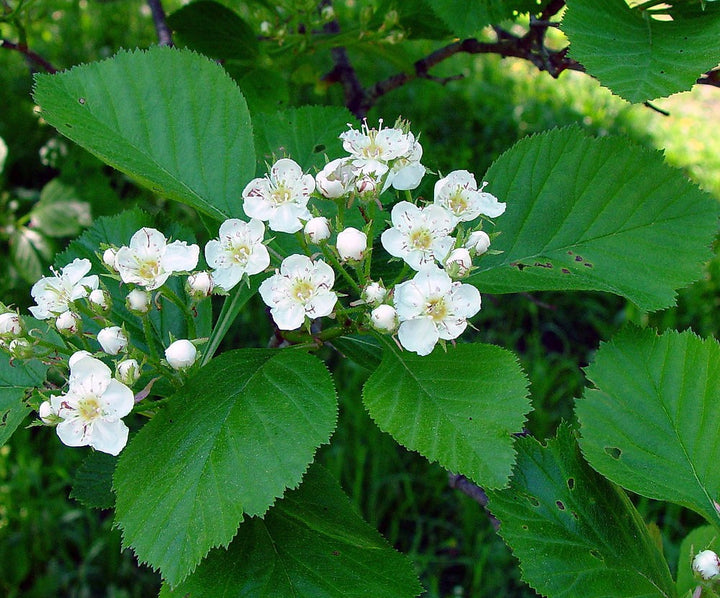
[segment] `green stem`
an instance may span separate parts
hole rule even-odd
[[[189,338],[193,339],[197,337],[196,326],[194,316],[191,310],[183,300],[166,285],[162,289],[161,294],[166,297],[182,311],[187,321]]]
[[[331,262],[333,266],[345,279],[356,292],[359,296],[361,294],[361,290],[358,284],[343,267],[337,258],[327,246],[323,244],[322,249],[323,255]]]
[[[143,328],[146,344],[150,353],[150,357],[153,362],[159,363],[160,359],[155,343],[154,332],[151,325],[149,314],[145,314],[142,318]]]

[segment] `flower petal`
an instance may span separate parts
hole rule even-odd
[[[166,272],[172,272],[191,271],[196,267],[199,255],[199,247],[195,244],[189,245],[184,241],[176,241],[167,245],[161,260],[161,268]]]
[[[127,443],[129,431],[128,427],[120,420],[112,421],[100,420],[94,423],[89,444],[94,448],[99,451],[114,455],[118,455]]]
[[[398,332],[398,338],[402,346],[406,349],[414,352],[422,356],[427,355],[431,353],[439,337],[437,329],[431,317],[424,317],[405,321],[401,323]]]

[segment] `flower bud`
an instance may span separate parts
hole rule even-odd
[[[113,248],[109,248],[104,251],[103,256],[103,262],[109,269],[113,271],[117,271],[116,264],[116,255],[117,251]]]
[[[465,244],[465,247],[476,255],[482,255],[490,248],[490,237],[483,231],[475,231],[470,234]]]
[[[211,274],[205,271],[202,271],[191,274],[186,281],[186,290],[189,296],[196,300],[201,300],[211,295],[214,287],[214,283]]]
[[[165,356],[170,366],[177,370],[188,368],[195,363],[197,356],[197,349],[189,340],[181,339],[172,343],[165,351]]]
[[[70,357],[68,361],[68,367],[72,369],[78,361],[86,357],[90,357],[93,355],[89,351],[83,350],[79,350],[74,353]]]
[[[395,331],[398,325],[397,312],[391,305],[383,304],[373,309],[370,316],[373,327],[378,331],[391,333]]]
[[[76,334],[82,329],[82,321],[80,316],[70,311],[65,311],[56,318],[55,323],[58,332],[65,336],[71,336]]]
[[[367,304],[379,305],[385,299],[387,292],[385,288],[378,282],[373,282],[366,286],[362,293],[362,298]]]
[[[119,362],[116,366],[115,378],[119,381],[127,386],[132,386],[139,378],[141,374],[141,369],[136,359],[127,359]]]
[[[350,190],[355,177],[351,163],[347,158],[330,161],[316,176],[316,185],[321,194],[325,197],[331,199],[339,198],[347,194]]]
[[[365,233],[355,228],[349,227],[339,233],[337,237],[336,246],[339,254],[342,260],[356,260],[358,261],[362,259],[367,248],[367,237]]]
[[[457,278],[462,278],[468,274],[472,266],[472,259],[469,251],[465,248],[458,248],[451,251],[445,261],[445,268],[449,276],[454,279]]]
[[[8,349],[12,357],[16,359],[28,359],[33,357],[33,351],[31,343],[27,340],[22,338],[15,338],[10,343]]]
[[[715,552],[708,550],[704,550],[696,555],[693,560],[692,567],[694,571],[700,575],[703,579],[708,580],[713,578],[720,574],[720,560]]]
[[[58,423],[63,420],[56,413],[52,407],[50,401],[44,401],[38,409],[38,414],[42,422],[48,425],[53,425]]]
[[[358,193],[362,196],[366,196],[370,195],[374,196],[377,190],[377,181],[370,176],[366,176],[356,181],[356,189]]]
[[[88,299],[93,309],[99,313],[106,313],[110,308],[111,302],[110,295],[102,289],[95,289],[89,294]]]
[[[137,315],[144,315],[150,310],[151,300],[151,294],[140,289],[134,289],[127,295],[126,304],[128,310]]]
[[[128,339],[124,331],[118,325],[104,328],[98,332],[97,339],[101,346],[103,351],[110,355],[116,355],[127,348],[128,344]]]
[[[318,244],[329,239],[331,234],[330,231],[328,218],[323,217],[314,217],[305,224],[304,231],[307,241],[314,244]]]
[[[24,329],[23,323],[19,315],[15,312],[0,313],[0,337],[10,339],[21,335]]]

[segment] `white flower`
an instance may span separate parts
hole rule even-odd
[[[464,246],[476,255],[483,255],[489,248],[491,243],[490,238],[484,231],[474,231],[469,236]]]
[[[43,423],[50,425],[53,425],[61,421],[53,409],[49,401],[45,401],[38,407],[38,415]]]
[[[67,336],[76,334],[81,328],[81,321],[80,316],[70,311],[65,311],[56,318],[55,324],[58,331],[62,334]]]
[[[4,140],[0,136],[0,173],[3,171],[6,158],[8,153],[8,149],[6,144]]]
[[[305,224],[304,233],[308,241],[315,244],[318,244],[329,239],[331,235],[328,218],[322,217],[314,217]]]
[[[397,190],[411,190],[417,188],[425,174],[426,170],[424,166],[419,162],[422,157],[422,148],[420,144],[414,137],[412,133],[408,131],[407,135],[410,146],[410,149],[406,155],[399,158],[394,162],[390,171],[385,181],[382,191],[385,191],[390,185]]]
[[[109,248],[104,251],[102,259],[104,264],[112,271],[117,271],[116,264],[116,256],[117,252],[114,248]]]
[[[141,285],[148,291],[156,289],[163,285],[172,273],[193,270],[197,265],[199,253],[199,247],[194,244],[189,246],[183,241],[176,241],[168,244],[164,235],[155,229],[144,227],[133,235],[128,246],[121,247],[116,254],[115,265],[123,282]]]
[[[393,227],[383,232],[381,238],[382,245],[391,255],[401,258],[414,269],[418,270],[423,266],[443,259],[454,245],[455,239],[449,236],[454,227],[453,219],[447,211],[437,205],[430,205],[422,209],[409,202],[403,201],[394,206],[391,213]]]
[[[358,261],[362,259],[367,248],[367,235],[363,232],[352,227],[349,227],[337,234],[336,246],[341,259],[345,261],[348,260],[354,260]]]
[[[181,339],[173,342],[165,351],[165,357],[171,367],[177,370],[188,368],[195,363],[197,356],[197,349],[189,340]]]
[[[373,309],[370,315],[372,325],[376,329],[382,332],[392,333],[397,329],[398,321],[397,312],[391,305],[383,304]]]
[[[334,270],[322,260],[313,261],[305,256],[294,254],[284,259],[278,271],[260,285],[259,292],[264,301],[271,309],[272,318],[281,330],[294,330],[302,325],[306,316],[312,319],[332,314],[338,296],[331,289],[334,283]]]
[[[128,386],[130,386],[138,380],[141,374],[141,369],[136,359],[127,359],[117,363],[116,367],[115,378],[122,383]]]
[[[99,281],[97,275],[85,276],[91,270],[91,262],[87,259],[78,258],[61,269],[60,273],[53,271],[54,276],[42,278],[33,285],[30,293],[38,305],[28,308],[33,316],[42,320],[57,316],[69,310],[69,304],[78,299],[86,297],[90,291],[98,287]]]
[[[116,355],[127,348],[128,342],[128,338],[120,326],[110,326],[99,331],[97,335],[97,339],[101,346],[103,351],[110,355]]]
[[[127,443],[128,429],[121,419],[130,413],[134,404],[134,396],[132,391],[122,383],[112,378],[110,369],[101,361],[92,357],[84,356],[70,367],[69,388],[65,395],[51,397],[51,412],[63,420],[57,426],[56,431],[61,441],[68,446],[82,446],[89,445],[97,450],[116,456]]]
[[[311,215],[307,208],[307,204],[310,194],[315,190],[315,181],[311,174],[304,175],[299,165],[291,159],[284,158],[277,161],[272,167],[268,176],[252,180],[245,188],[242,193],[244,201],[243,209],[248,217],[268,222],[270,229],[279,232],[295,233],[303,227],[302,222],[310,219]]]
[[[90,293],[88,297],[88,301],[93,305],[97,307],[101,312],[107,311],[110,307],[110,298],[109,294],[105,291],[101,289],[95,289]]]
[[[473,174],[465,170],[458,170],[450,173],[435,184],[434,191],[434,203],[441,206],[451,212],[458,221],[470,221],[482,214],[493,218],[505,213],[506,203],[500,203],[493,195],[482,190],[487,183],[483,183],[482,187],[478,189],[477,183]]]
[[[366,286],[362,293],[362,299],[367,303],[377,305],[381,303],[385,298],[387,294],[387,290],[379,282],[373,282]]]
[[[190,296],[196,299],[202,299],[211,295],[215,284],[213,279],[210,273],[202,271],[190,275],[186,282],[186,290]]]
[[[394,301],[400,323],[398,331],[398,339],[403,347],[420,355],[426,355],[430,353],[439,339],[450,340],[457,338],[465,329],[467,325],[466,319],[475,315],[481,308],[480,292],[473,286],[452,281],[448,274],[433,264],[422,269],[410,280],[395,286]]]
[[[13,338],[19,336],[23,331],[23,323],[19,316],[16,312],[8,312],[0,314],[0,338]]]
[[[355,177],[354,169],[349,158],[340,158],[329,162],[316,176],[316,184],[319,191],[325,198],[335,199],[346,195],[352,188]]]
[[[356,180],[355,185],[357,192],[362,196],[374,196],[377,190],[378,182],[372,176],[368,175],[363,175]]]
[[[260,220],[252,219],[248,222],[237,219],[229,219],[222,223],[219,230],[219,240],[210,240],[205,247],[205,256],[209,266],[214,269],[212,275],[213,283],[225,291],[229,291],[241,280],[244,274],[253,275],[261,272],[269,266],[270,260],[268,250],[262,243],[265,231],[265,226]]]
[[[715,552],[708,550],[704,550],[696,555],[693,560],[692,567],[703,579],[708,580],[720,575],[720,560]]]
[[[472,266],[472,258],[468,249],[464,248],[456,248],[450,252],[445,261],[445,269],[452,278],[462,278],[468,274]]]
[[[68,360],[68,366],[71,370],[77,362],[85,357],[92,357],[92,354],[88,351],[84,350],[80,350],[73,353]]]
[[[150,310],[151,300],[151,294],[140,289],[134,289],[127,294],[126,301],[126,305],[129,311],[139,315],[144,315]]]

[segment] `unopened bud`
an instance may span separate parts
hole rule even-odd
[[[210,274],[204,270],[190,275],[186,282],[186,291],[194,300],[201,300],[211,295],[214,287],[214,283]]]
[[[30,359],[33,355],[33,351],[32,346],[28,340],[21,338],[16,338],[11,341],[8,347],[8,349],[13,358],[20,359]]]
[[[378,282],[373,282],[366,286],[362,293],[362,298],[367,304],[378,305],[385,299],[387,292],[385,288]]]
[[[329,239],[331,234],[328,219],[324,217],[314,217],[305,224],[304,233],[309,243],[318,244]]]
[[[472,259],[469,251],[465,248],[457,248],[450,252],[445,261],[445,268],[449,276],[454,279],[457,278],[462,278],[468,274],[472,266]]]
[[[398,323],[396,310],[391,305],[383,304],[372,310],[370,317],[373,327],[379,331],[391,333],[397,329]]]
[[[338,233],[336,245],[339,254],[342,260],[354,260],[358,261],[362,259],[367,248],[367,236],[363,231],[349,227]]]
[[[0,313],[0,338],[11,339],[20,335],[21,335],[24,329],[23,323],[19,315],[15,312]]]
[[[128,386],[132,386],[139,378],[141,374],[141,369],[136,359],[127,359],[119,362],[116,366],[115,378],[119,381]]]
[[[76,334],[82,329],[82,321],[80,316],[70,311],[65,311],[58,316],[55,321],[55,324],[58,331],[65,336],[71,336]]]
[[[355,177],[352,164],[348,159],[334,159],[326,165],[316,176],[316,184],[318,189],[323,196],[330,199],[335,199],[346,195],[350,190]]]
[[[104,328],[98,332],[97,339],[104,352],[110,355],[116,355],[127,348],[128,344],[128,339],[124,331],[118,325]]]
[[[110,310],[111,300],[109,294],[102,289],[95,289],[89,294],[88,299],[93,308],[100,313],[104,313]]]
[[[191,366],[195,363],[197,356],[197,349],[189,340],[181,339],[172,343],[165,351],[165,357],[171,367],[177,370],[185,369]]]
[[[711,550],[704,550],[696,555],[693,560],[692,566],[693,570],[706,580],[712,579],[720,574],[720,560],[717,554]]]
[[[44,401],[38,409],[38,414],[42,422],[48,425],[53,425],[58,423],[63,420],[56,413],[49,401]]]
[[[103,256],[103,262],[109,269],[113,271],[117,271],[116,264],[116,255],[117,251],[113,248],[109,248],[104,251]]]
[[[375,195],[377,188],[377,181],[370,176],[366,176],[361,178],[356,181],[356,189],[358,193],[362,196],[368,196]]]
[[[144,315],[150,310],[151,300],[151,294],[140,289],[133,289],[127,296],[126,301],[126,305],[129,311],[138,315]]]
[[[491,243],[488,235],[483,231],[475,231],[470,234],[465,244],[465,247],[476,255],[483,255],[489,248]]]

